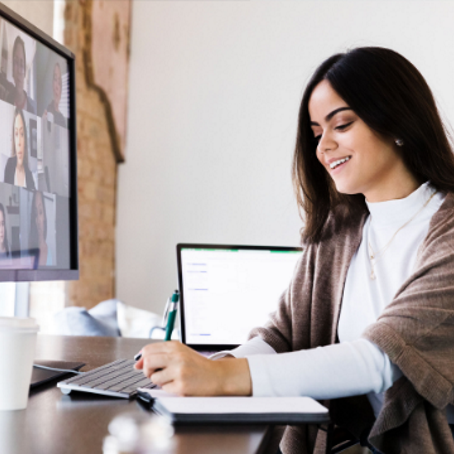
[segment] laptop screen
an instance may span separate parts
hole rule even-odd
[[[235,246],[180,244],[177,246],[179,279],[181,298],[180,314],[182,341],[194,348],[232,348],[247,341],[248,335],[252,328],[262,325],[268,320],[270,313],[276,310],[279,298],[289,285],[297,261],[301,254],[301,248],[250,246]]]

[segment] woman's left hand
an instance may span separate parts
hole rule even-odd
[[[169,341],[150,344],[141,349],[142,357],[135,365],[135,369],[143,369],[144,373],[152,382],[161,387],[164,391],[184,396],[244,395],[251,395],[252,387],[248,363],[245,358],[232,358],[216,361],[209,360],[188,347],[177,341]]]

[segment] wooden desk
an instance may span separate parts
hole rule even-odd
[[[109,422],[117,415],[124,412],[139,412],[143,411],[137,402],[79,393],[66,396],[52,382],[31,392],[27,410],[0,412],[0,454],[101,454],[103,438],[107,435]],[[276,453],[276,444],[271,442],[271,429],[267,426],[202,426],[176,428],[174,454],[249,454]],[[119,358],[132,358],[147,341],[137,339],[98,337],[71,337],[38,335],[37,359],[80,361],[87,364],[82,370],[89,370]]]

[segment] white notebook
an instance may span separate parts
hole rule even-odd
[[[161,390],[139,388],[138,396],[152,401],[152,409],[157,413],[167,416],[175,423],[254,423],[281,424],[320,423],[329,421],[329,410],[313,399],[308,397],[181,397],[169,394]]]

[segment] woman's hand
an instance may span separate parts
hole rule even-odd
[[[159,386],[165,391],[183,396],[246,395],[251,395],[252,387],[248,363],[245,358],[227,358],[216,361],[209,360],[188,347],[177,341],[169,341],[150,344],[141,349],[142,357],[135,365],[135,369],[143,369],[144,374],[154,383]]]

